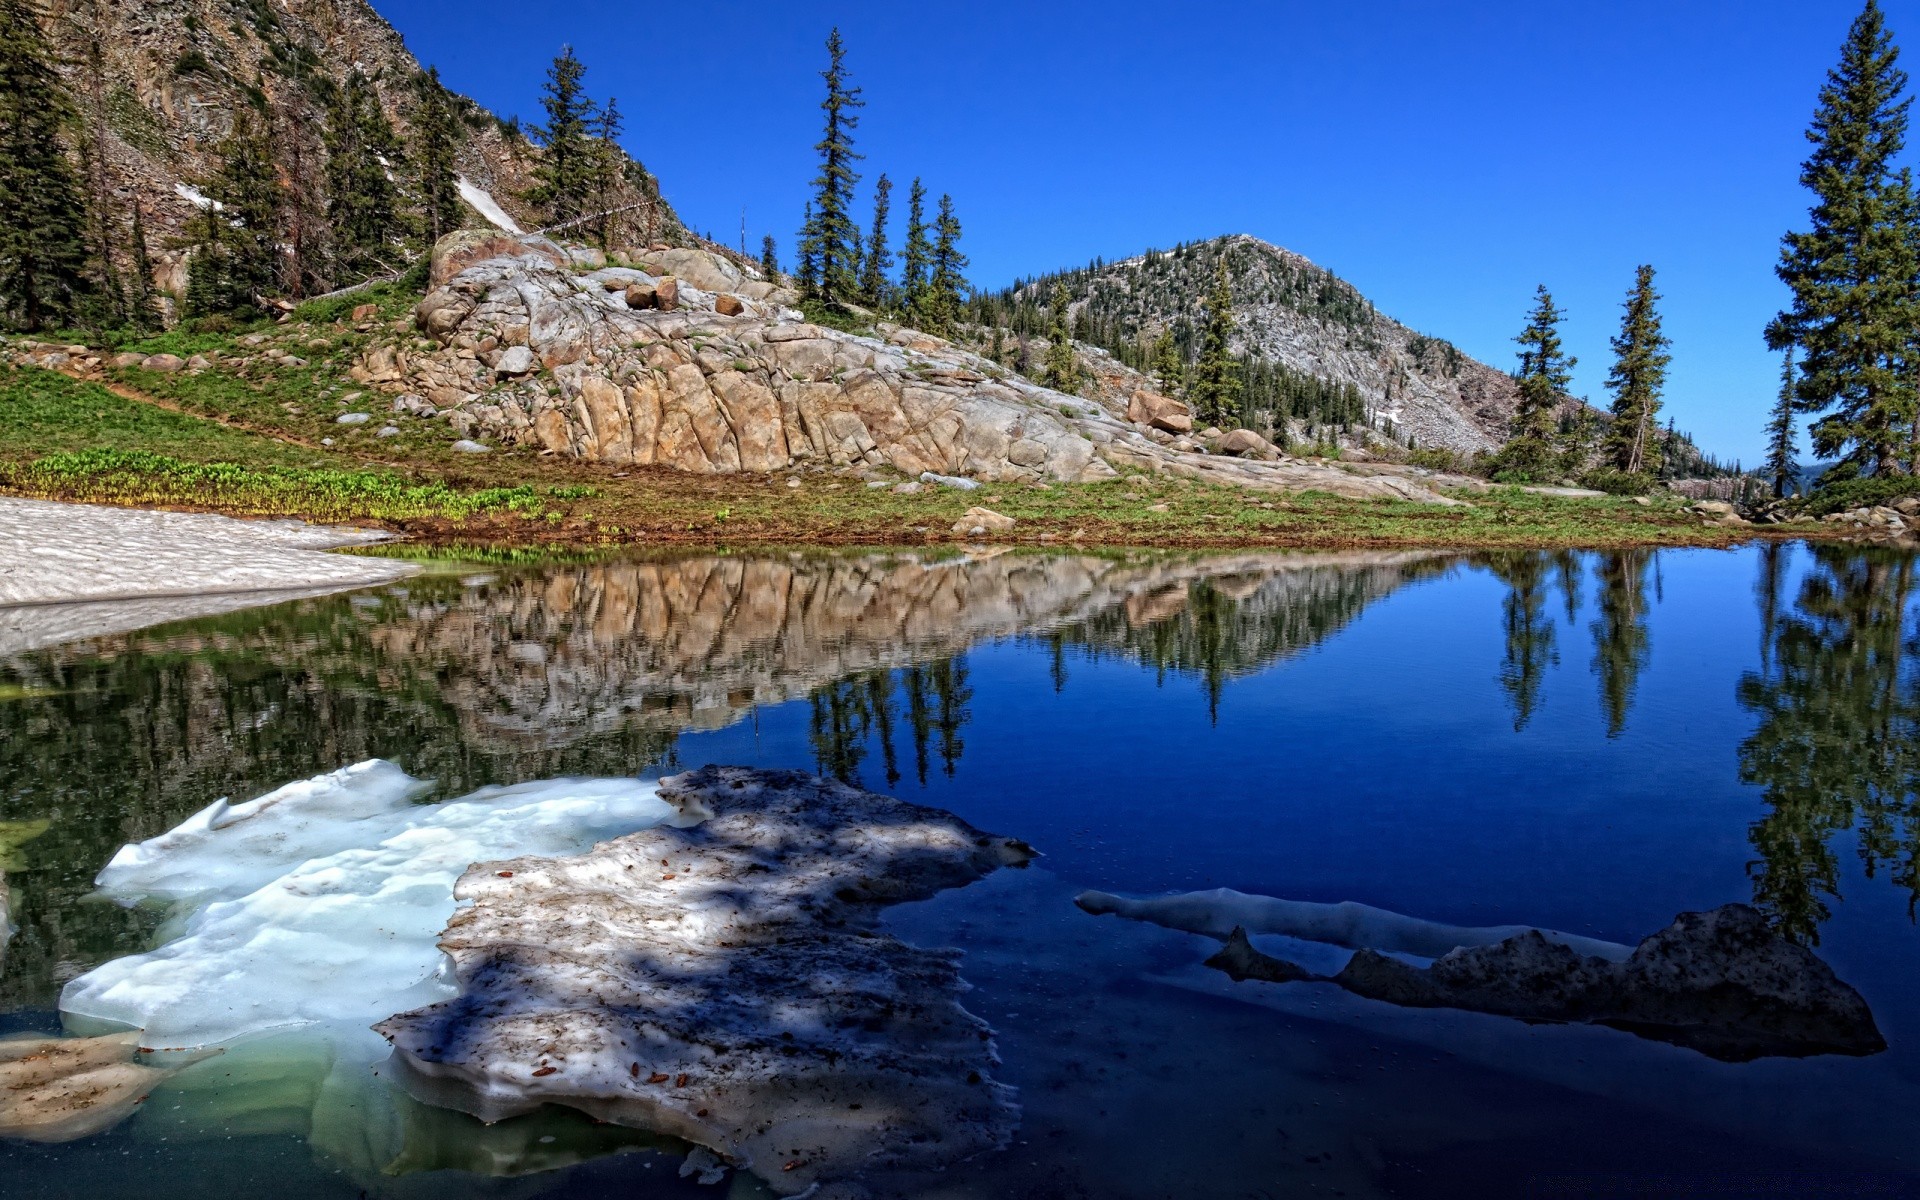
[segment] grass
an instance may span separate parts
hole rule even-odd
[[[966,508],[980,503],[1017,520],[1011,540],[1040,546],[1531,548],[1730,544],[1758,533],[1705,523],[1674,498],[1642,506],[1627,498],[1578,499],[1538,496],[1511,487],[1471,496],[1459,507],[1264,493],[1148,476],[1084,485],[990,485],[971,493],[931,487],[907,496],[828,472],[792,470],[768,476],[696,476],[660,469],[591,464],[504,447],[484,456],[451,451],[457,435],[444,421],[395,416],[400,436],[376,438],[389,397],[350,381],[346,373],[369,342],[409,312],[418,294],[396,283],[304,309],[294,322],[228,331],[174,332],[125,344],[139,353],[205,354],[215,365],[201,372],[110,371],[113,390],[35,369],[0,369],[0,490],[57,498],[385,523],[428,545],[507,555],[528,547],[593,548],[626,545],[899,545],[962,541],[951,529]],[[354,306],[376,304],[375,332],[363,333],[348,322]],[[340,426],[334,418],[347,410],[377,413],[365,426]],[[274,345],[307,361],[286,367],[264,355]],[[1765,537],[1807,532],[1774,526]]]

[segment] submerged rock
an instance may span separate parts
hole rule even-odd
[[[1438,925],[1358,905],[1316,905],[1222,891],[1141,901],[1088,892],[1075,900],[1088,913],[1112,913],[1225,939],[1225,947],[1205,962],[1236,980],[1331,983],[1365,998],[1411,1007],[1455,1008],[1537,1022],[1600,1024],[1687,1048],[1724,1061],[1746,1061],[1763,1056],[1869,1055],[1887,1048],[1865,1000],[1808,949],[1776,934],[1757,910],[1735,903],[1704,913],[1687,913],[1631,949],[1538,929],[1468,929]],[[1326,976],[1256,949],[1248,938],[1248,923],[1259,931],[1357,948],[1339,972]],[[1432,958],[1428,967],[1413,965],[1393,953]]]
[[[880,908],[959,886],[1032,856],[1024,844],[982,833],[948,814],[803,774],[711,767],[661,781],[659,796],[681,812],[682,820],[617,839],[571,858],[478,863],[462,877],[455,894],[471,904],[454,915],[441,942],[458,975],[459,998],[393,1017],[375,1027],[393,1043],[403,1082],[417,1097],[495,1121],[556,1103],[603,1120],[679,1136],[752,1171],[783,1195],[824,1183],[935,1170],[1006,1143],[1018,1117],[1012,1091],[986,1075],[997,1061],[988,1026],[961,1008],[957,952],[912,947],[873,928]]]
[[[73,1038],[50,1037],[0,1040],[0,1137],[47,1143],[67,1142],[102,1132],[128,1117],[146,1098],[152,1088],[192,1059],[161,1067],[144,1061],[137,1031],[97,1037]]]

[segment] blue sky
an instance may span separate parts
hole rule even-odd
[[[928,0],[917,3],[527,4],[374,0],[422,60],[439,66],[448,84],[502,113],[537,119],[540,75],[562,42],[575,45],[595,97],[616,96],[629,121],[625,140],[690,224],[733,242],[745,212],[750,247],[770,231],[789,249],[811,176],[826,31],[838,24],[867,103],[857,137],[865,158],[861,210],[880,171],[954,194],[977,286],[996,287],[1021,275],[1229,232],[1248,232],[1306,255],[1358,285],[1383,311],[1505,369],[1535,285],[1544,281],[1570,314],[1565,334],[1580,360],[1575,389],[1603,403],[1608,343],[1636,263],[1656,266],[1675,357],[1668,409],[1713,452],[1754,462],[1779,370],[1759,331],[1784,298],[1772,272],[1781,233],[1806,219],[1797,173],[1817,89],[1860,5],[1853,0],[1611,0],[1607,3],[1403,0],[1063,4]],[[1915,25],[1911,0],[1885,0],[1896,37]]]

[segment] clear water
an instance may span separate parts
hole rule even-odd
[[[1778,545],[1732,552],[1155,556],[719,555],[440,573],[385,590],[297,602],[0,658],[0,829],[15,932],[0,970],[0,1033],[56,1030],[59,986],[100,962],[153,944],[161,916],[88,899],[91,878],[121,843],[158,834],[220,795],[239,799],[367,757],[388,757],[453,797],[479,785],[567,774],[656,774],[710,762],[809,767],[945,808],[1042,849],[1043,862],[890,914],[903,937],[967,950],[968,1005],[999,1030],[1000,1079],[1019,1087],[1025,1116],[1015,1146],[931,1184],[926,1196],[1920,1195],[1920,627],[1912,559],[1882,551]],[[1380,1005],[1319,985],[1236,983],[1200,965],[1212,942],[1074,909],[1081,888],[1143,894],[1224,886],[1305,900],[1352,900],[1459,925],[1527,923],[1632,943],[1687,911],[1751,902],[1822,956],[1869,1001],[1890,1049],[1878,1055],[1726,1063],[1615,1031]],[[493,1127],[330,1080],[330,1062],[230,1060],[182,1073],[111,1133],[59,1146],[0,1144],[0,1196],[758,1195],[751,1180],[704,1188],[675,1174],[683,1149],[556,1111]]]

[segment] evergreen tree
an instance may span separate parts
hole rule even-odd
[[[234,129],[221,145],[222,165],[204,189],[211,202],[203,211],[201,229],[189,269],[188,310],[192,316],[247,310],[275,289],[279,264],[279,221],[284,195],[267,136],[245,107],[236,111]]]
[[[796,281],[803,296],[813,294],[817,291],[819,278],[819,264],[815,243],[810,233],[813,223],[812,204],[808,203],[804,222],[798,242],[798,257]]]
[[[1796,404],[1794,353],[1790,342],[1784,350],[1780,392],[1767,427],[1768,450],[1763,472],[1772,482],[1773,495],[1777,498],[1784,497],[1798,470],[1795,454],[1796,444],[1795,420]]]
[[[1544,476],[1553,462],[1552,438],[1558,404],[1570,385],[1576,359],[1566,354],[1557,328],[1563,316],[1544,285],[1537,288],[1535,305],[1524,332],[1515,339],[1521,346],[1517,401],[1510,439],[1498,455],[1498,470],[1527,480]]]
[[[415,124],[415,148],[413,158],[416,164],[423,230],[430,245],[461,225],[460,200],[455,162],[461,136],[453,99],[441,82],[437,68],[428,68],[418,79],[419,102]]]
[[[1609,738],[1622,735],[1639,678],[1650,659],[1650,636],[1647,618],[1646,571],[1649,556],[1646,550],[1625,550],[1602,555],[1599,567],[1600,585],[1599,618],[1590,626],[1596,649],[1592,667],[1600,686],[1602,708],[1607,720]]]
[[[929,290],[930,296],[929,308],[932,331],[943,335],[950,334],[964,303],[967,284],[964,275],[969,259],[957,249],[962,227],[954,213],[950,195],[942,195],[935,227],[936,233]]]
[[[615,207],[615,198],[622,181],[623,153],[618,142],[625,126],[615,98],[610,96],[592,123],[592,206],[599,216],[594,223],[597,244],[604,250],[611,245],[611,228],[609,210]]]
[[[1828,73],[1807,138],[1814,148],[1802,167],[1801,183],[1815,194],[1808,231],[1786,234],[1777,273],[1792,291],[1792,304],[1769,329],[1773,347],[1796,346],[1801,357],[1795,397],[1802,411],[1821,414],[1812,427],[1813,449],[1822,457],[1840,455],[1864,471],[1896,472],[1915,414],[1915,340],[1920,323],[1913,187],[1908,173],[1892,166],[1904,144],[1911,100],[1903,96],[1907,80],[1876,0],[1869,0],[1849,31],[1838,65]]]
[[[1216,260],[1214,287],[1205,302],[1205,322],[1202,332],[1199,355],[1190,375],[1188,396],[1198,418],[1205,424],[1224,425],[1234,422],[1242,384],[1228,345],[1233,323],[1228,255],[1223,251]]]
[[[892,184],[884,172],[876,182],[873,218],[859,282],[859,292],[862,303],[876,309],[885,308],[888,300],[889,274],[893,265],[893,256],[888,247],[886,228],[890,215],[890,195]]]
[[[391,270],[391,247],[404,233],[392,168],[401,150],[371,82],[357,69],[349,74],[329,108],[326,132],[328,213],[339,269],[351,275],[365,275]]]
[[[1502,604],[1505,650],[1498,682],[1512,705],[1515,731],[1524,729],[1538,709],[1547,670],[1558,662],[1557,626],[1546,610],[1546,556],[1532,552],[1517,552],[1499,556],[1491,563],[1494,574],[1507,584],[1509,591]]]
[[[287,295],[298,296],[327,290],[331,286],[332,240],[327,215],[325,129],[316,129],[305,113],[294,109],[296,94],[284,98],[271,109],[272,132],[266,143],[278,190],[278,209],[272,221],[282,248],[275,256],[277,287]]]
[[[153,269],[147,245],[143,216],[138,201],[133,204],[130,260],[132,269],[128,298],[128,322],[135,330],[148,331],[160,328],[163,323],[158,294],[154,286]]]
[[[74,318],[87,294],[87,215],[80,183],[69,160],[60,132],[74,119],[72,104],[56,73],[31,0],[0,0],[0,302],[5,320],[32,332]]]
[[[553,61],[546,76],[541,103],[547,119],[545,125],[531,131],[543,151],[533,170],[535,184],[525,198],[542,209],[549,224],[565,223],[583,215],[593,187],[597,155],[589,137],[589,126],[594,117],[594,106],[583,90],[585,69],[569,44]]]
[[[929,239],[924,210],[925,190],[920,178],[916,178],[911,185],[909,197],[908,223],[903,253],[903,267],[901,285],[902,305],[911,323],[917,324],[926,316],[926,296],[932,265],[932,245]]]
[[[1055,281],[1050,302],[1047,336],[1049,344],[1045,360],[1045,385],[1057,391],[1071,394],[1077,391],[1079,384],[1079,367],[1070,336],[1068,310],[1070,296],[1064,282]]]
[[[822,138],[814,147],[820,158],[820,172],[813,181],[814,192],[805,234],[816,270],[808,291],[809,297],[829,305],[852,300],[859,291],[854,269],[859,233],[851,215],[852,194],[859,178],[852,165],[862,157],[852,149],[852,132],[858,125],[857,109],[864,106],[859,88],[847,85],[843,42],[836,26],[826,42],[831,64],[822,74],[828,92],[821,106],[827,117]]]
[[[1637,268],[1636,281],[1625,302],[1621,333],[1610,341],[1616,358],[1607,382],[1614,393],[1613,419],[1606,445],[1606,458],[1616,470],[1634,474],[1657,471],[1659,464],[1657,433],[1662,390],[1670,357],[1657,306],[1659,297],[1653,286],[1654,270],[1649,264]]]
[[[95,329],[124,326],[128,318],[125,295],[115,264],[117,206],[108,172],[106,90],[100,43],[91,39],[87,52],[87,122],[89,137],[82,144],[82,159],[89,196],[87,200],[90,302],[82,306],[87,323]]]
[[[1004,366],[1006,353],[1004,330],[1002,326],[996,322],[992,327],[989,354],[990,359],[996,364]]]
[[[769,234],[763,236],[760,263],[767,282],[777,284],[781,273],[779,266],[776,241],[773,235]]]
[[[1177,394],[1183,386],[1184,366],[1171,328],[1164,328],[1156,338],[1150,352],[1151,370],[1159,379],[1163,388],[1170,394]]]

